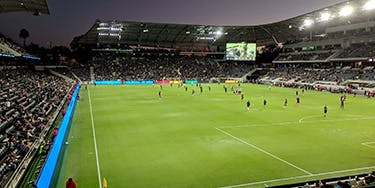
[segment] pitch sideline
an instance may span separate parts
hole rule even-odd
[[[96,162],[98,176],[99,184],[99,188],[102,188],[101,176],[100,171],[100,167],[98,155],[97,143],[96,138],[96,134],[93,115],[92,105],[91,101],[90,86],[86,87],[88,88],[89,105],[90,108],[91,122],[93,134],[94,146],[95,150]]]

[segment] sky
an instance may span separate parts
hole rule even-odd
[[[24,12],[6,13],[0,14],[0,32],[18,42],[22,41],[18,36],[20,30],[24,28],[28,30],[30,35],[28,43],[32,42],[46,47],[49,42],[53,45],[63,45],[68,46],[74,37],[81,35],[87,32],[97,19],[102,20],[138,21],[145,22],[176,23],[222,25],[253,25],[269,23],[279,21],[297,16],[341,2],[345,2],[347,0],[48,0],[51,15],[34,16],[29,12]]]

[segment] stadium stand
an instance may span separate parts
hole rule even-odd
[[[95,79],[100,80],[115,80],[119,79],[124,80],[128,79],[145,80],[149,79],[160,80],[167,78],[179,78],[183,80],[190,79],[196,79],[202,82],[208,82],[211,78],[216,77],[230,78],[231,77],[241,77],[255,68],[254,64],[243,62],[244,63],[236,62],[219,62],[213,58],[180,56],[176,57],[114,57],[110,55],[98,54],[92,62],[95,70]]]
[[[0,83],[1,87],[0,96],[0,153],[1,157],[0,164],[0,186],[4,188],[6,183],[22,162],[27,154],[34,146],[33,144],[38,140],[42,133],[50,128],[49,122],[60,104],[67,94],[73,83],[58,77],[53,76],[47,73],[33,71],[26,68],[21,69],[7,70],[0,70]]]

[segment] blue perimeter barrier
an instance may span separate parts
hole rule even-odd
[[[58,135],[56,137],[45,164],[44,165],[44,166],[37,182],[37,188],[46,188],[50,187],[59,157],[67,134],[69,129],[70,123],[71,120],[73,115],[76,103],[78,93],[80,88],[80,84],[77,84],[70,103],[66,111],[66,113],[61,123],[58,131]]]
[[[125,83],[127,85],[150,85],[154,84],[154,81],[152,80],[126,80]]]
[[[120,80],[102,80],[104,81],[95,80],[94,83],[96,85],[121,85],[122,83],[122,81]]]

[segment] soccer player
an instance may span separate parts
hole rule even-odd
[[[298,96],[296,99],[296,104],[300,104],[300,98]]]
[[[284,102],[284,107],[287,107],[288,105],[288,99],[285,99]]]
[[[203,88],[200,84],[199,89],[200,87],[200,93],[203,93]]]
[[[341,104],[341,108],[344,108],[345,102],[345,96],[341,96],[340,99]]]
[[[192,96],[196,95],[195,94],[195,90],[193,88],[192,92]]]
[[[250,110],[251,105],[250,101],[247,101],[246,106],[247,106],[247,110]]]
[[[211,91],[211,87],[209,86],[208,85],[208,90]]]
[[[241,99],[243,102],[244,98],[244,94],[241,94]]]
[[[300,95],[299,94],[298,90],[297,92],[296,90],[296,96]]]
[[[264,108],[266,108],[267,104],[267,100],[265,98],[263,102]]]
[[[306,90],[302,89],[302,95],[304,95],[305,91]]]
[[[328,108],[326,104],[324,107],[324,117],[326,117],[328,112]]]
[[[159,98],[162,98],[162,95],[160,90],[158,93]]]
[[[188,91],[188,87],[186,86],[184,86],[185,90],[186,93]]]
[[[224,88],[225,93],[227,93],[227,87],[225,85]]]

